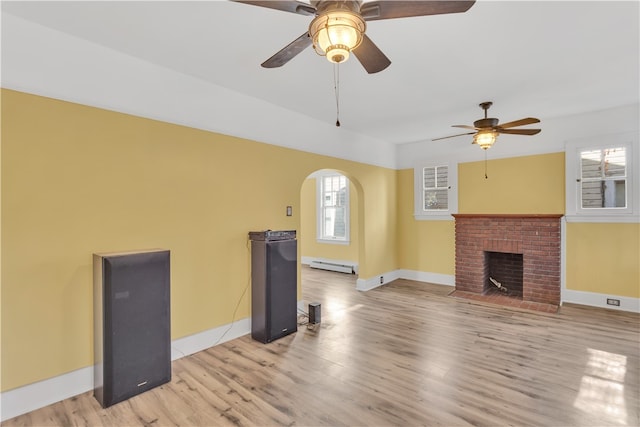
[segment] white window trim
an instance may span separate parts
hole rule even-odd
[[[414,167],[414,218],[417,220],[447,220],[454,221],[452,214],[458,213],[458,164],[450,161],[430,161],[419,164]],[[423,188],[423,169],[427,167],[439,167],[442,166],[447,166],[448,170],[448,184],[449,188],[448,195],[448,210],[435,210],[429,211],[423,209],[423,199],[424,195]]]
[[[577,140],[569,141],[565,144],[565,170],[566,218],[567,222],[601,222],[605,223],[614,222],[632,223],[640,222],[640,198],[637,193],[640,186],[640,175],[638,171],[640,163],[640,150],[638,144],[638,132],[625,133],[599,136]],[[579,198],[580,160],[580,152],[587,150],[605,149],[616,147],[625,147],[627,155],[627,176],[626,180],[627,202],[627,208],[595,208],[586,209],[581,207]]]
[[[345,239],[331,239],[323,238],[322,222],[323,214],[322,206],[323,206],[323,190],[322,186],[323,178],[329,176],[344,175],[337,171],[327,170],[317,172],[313,175],[316,179],[316,197],[317,201],[316,218],[316,241],[323,244],[350,245],[350,188],[351,184],[349,179],[345,175],[347,184],[345,197],[347,202],[345,208]]]

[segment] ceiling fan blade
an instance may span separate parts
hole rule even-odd
[[[469,132],[471,133],[466,133],[454,135],[443,137],[432,139],[432,141],[442,140],[445,139],[461,136],[468,135],[472,135],[476,133],[474,132]]]
[[[497,131],[502,134],[524,135],[533,135],[537,134],[542,130],[540,129],[498,129]]]
[[[502,124],[501,123],[498,127],[501,129],[514,127],[531,124],[538,123],[540,122],[540,120],[536,118],[524,118],[522,119]]]
[[[452,127],[463,128],[467,129],[478,130],[478,128],[472,126],[466,125],[452,125]]]
[[[424,16],[440,14],[459,13],[466,12],[476,1],[462,1],[458,0],[450,1],[425,1],[411,0],[407,1],[391,0],[379,0],[365,3],[361,6],[360,13],[366,21],[370,21],[405,17]]]
[[[294,0],[268,0],[264,1],[242,0],[231,0],[235,2],[257,6],[293,13],[304,15],[315,15],[316,11],[315,7],[314,7],[309,4]]]
[[[362,42],[357,48],[352,51],[353,53],[361,64],[369,74],[380,72],[388,67],[392,63],[386,56],[365,33]]]
[[[261,64],[262,67],[267,68],[275,68],[280,67],[288,62],[313,43],[307,31],[302,35],[285,47]]]

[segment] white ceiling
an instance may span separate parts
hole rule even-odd
[[[407,143],[460,133],[449,125],[471,123],[482,116],[479,102],[494,101],[490,114],[504,122],[531,116],[546,119],[637,103],[639,99],[640,3],[636,1],[478,1],[467,13],[368,22],[367,34],[392,61],[391,67],[369,76],[355,58],[340,66],[340,120],[344,129],[379,140],[394,143]],[[129,2],[120,1],[18,2],[2,1],[2,11],[150,62],[268,102],[327,123],[335,123],[336,113],[332,65],[309,48],[281,68],[263,69],[259,64],[306,31],[311,17],[226,1],[151,1]]]

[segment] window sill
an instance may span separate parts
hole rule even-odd
[[[443,213],[423,214],[414,214],[414,216],[415,220],[419,220],[420,221],[424,220],[439,221],[453,221],[454,217],[449,213],[441,212]]]
[[[317,243],[324,244],[346,245],[350,245],[350,240],[327,239],[317,239]]]
[[[640,223],[640,215],[626,214],[580,214],[566,215],[565,219],[567,223]]]

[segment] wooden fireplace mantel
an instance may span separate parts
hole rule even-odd
[[[452,214],[453,217],[457,219],[458,218],[553,218],[551,219],[564,217],[564,214],[492,214],[486,213],[488,214]]]

